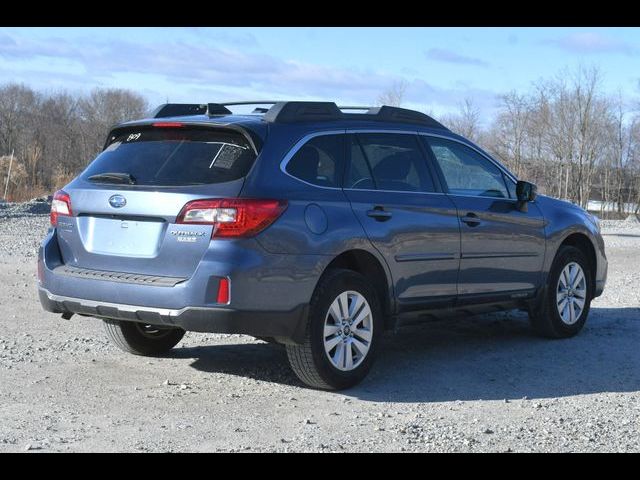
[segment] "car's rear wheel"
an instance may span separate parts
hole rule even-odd
[[[186,332],[182,329],[149,325],[137,322],[121,321],[113,319],[105,319],[103,322],[107,334],[110,340],[120,349],[128,353],[139,355],[150,356],[162,354],[167,352],[180,342]]]
[[[368,373],[372,365],[379,338],[382,332],[382,313],[376,292],[363,276],[350,270],[336,269],[328,272],[322,277],[311,300],[304,341],[301,345],[286,345],[289,362],[296,375],[305,383],[311,387],[331,390],[348,388],[360,382]]]
[[[273,344],[278,344],[277,340],[273,337],[263,336],[254,336],[255,339],[262,341],[266,343]]]
[[[562,246],[558,252],[549,273],[545,296],[541,301],[539,306],[530,313],[531,324],[539,334],[551,338],[564,338],[574,336],[583,328],[590,310],[590,303],[593,297],[591,277],[591,273],[587,259],[582,251],[572,246]]]

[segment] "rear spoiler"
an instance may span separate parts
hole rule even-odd
[[[255,132],[249,129],[236,124],[220,124],[201,122],[179,122],[185,127],[205,128],[232,131],[240,134],[245,137],[257,155],[259,154],[263,144],[263,139]],[[125,131],[132,130],[149,129],[154,128],[153,124],[157,123],[152,120],[145,120],[139,122],[131,123],[117,124],[111,127],[104,144],[103,149],[104,151],[117,134]]]

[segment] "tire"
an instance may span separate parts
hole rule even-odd
[[[176,328],[157,327],[136,322],[113,320],[115,319],[105,319],[103,321],[106,332],[109,338],[120,350],[137,355],[150,356],[158,355],[166,353],[179,343],[185,334],[184,330]]]
[[[379,299],[374,289],[363,276],[350,270],[334,269],[325,273],[320,280],[311,299],[304,340],[300,345],[285,345],[290,365],[300,380],[310,387],[328,390],[346,389],[359,383],[368,373],[373,363],[383,328],[382,312]],[[353,323],[349,324],[348,318],[343,325],[339,318],[336,326],[336,317],[341,317],[340,299],[344,300],[349,310],[355,308],[350,318]],[[325,343],[329,346],[335,343],[335,347],[326,352]]]
[[[584,253],[576,247],[570,246],[562,246],[557,253],[549,273],[544,295],[539,305],[529,313],[532,326],[537,333],[548,338],[567,338],[576,335],[583,328],[589,313],[591,301],[593,297],[592,276],[589,263]],[[561,280],[561,275],[569,269],[575,269],[575,264],[579,267],[584,278],[584,282],[575,282],[579,288],[571,288],[568,295],[564,286],[567,282],[566,275]],[[575,277],[581,277],[576,272]],[[583,304],[580,310],[581,300]],[[579,270],[568,270],[575,272]]]
[[[255,339],[260,340],[269,344],[278,344],[278,343],[275,338],[266,336],[254,336]]]

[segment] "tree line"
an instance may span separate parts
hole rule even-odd
[[[601,74],[598,69],[582,67],[572,72],[566,72],[554,78],[536,82],[528,93],[511,92],[501,96],[498,115],[488,127],[481,128],[477,111],[469,101],[465,102],[460,112],[445,121],[453,129],[477,142],[514,172],[516,176],[536,183],[543,193],[568,200],[587,208],[589,200],[599,201],[603,210],[607,204],[620,215],[633,212],[637,214],[640,201],[640,116],[618,95],[604,94],[601,85]]]
[[[470,99],[465,100],[457,113],[439,119],[452,130],[476,142],[503,163],[520,178],[537,183],[540,192],[571,201],[585,207],[593,200],[600,202],[602,217],[640,212],[640,114],[620,96],[605,93],[602,87],[602,74],[597,68],[580,67],[552,78],[536,82],[525,92],[513,91],[500,96],[497,115],[488,123],[483,123],[479,112]],[[112,124],[145,116],[149,110],[149,104],[141,94],[121,89],[97,89],[88,94],[74,95],[64,92],[43,94],[24,85],[8,84],[0,88],[0,174],[2,193],[7,184],[7,199],[21,201],[55,191],[79,173],[102,148],[109,128]],[[408,85],[401,81],[381,94],[377,103],[402,105]],[[614,212],[604,211],[606,205]]]
[[[630,213],[638,214],[640,207],[640,117],[637,104],[627,104],[620,94],[606,94],[602,87],[602,73],[598,68],[582,66],[573,71],[565,71],[554,77],[536,82],[525,92],[513,91],[500,96],[497,115],[487,124],[482,122],[481,115],[471,99],[464,99],[457,113],[444,116],[438,119],[455,132],[475,142],[508,167],[517,177],[537,184],[540,192],[576,203],[585,208],[596,205],[602,217],[623,217]],[[406,84],[395,84],[378,98],[378,103],[392,101],[396,106],[403,103]]]
[[[0,87],[0,189],[0,198],[6,196],[8,200],[23,201],[42,195],[47,195],[66,184],[84,168],[103,147],[110,126],[119,122],[143,117],[149,108],[146,99],[137,93],[121,89],[97,89],[86,95],[74,95],[64,92],[46,94],[35,91],[27,86],[18,84],[8,84]]]

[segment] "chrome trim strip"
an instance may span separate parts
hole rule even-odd
[[[312,184],[290,174],[286,170],[286,166],[291,159],[300,149],[303,146],[311,139],[320,136],[345,134],[346,130],[342,129],[340,130],[331,130],[314,132],[306,135],[296,142],[291,148],[280,163],[280,169],[284,174],[297,181],[316,188],[331,190],[342,190],[341,188],[335,187],[329,187]]]
[[[468,195],[453,193],[447,193],[448,196],[455,197],[461,197],[476,198],[489,199],[505,201],[509,201],[514,203],[518,202],[518,200],[514,198],[501,197],[487,196],[472,195]],[[531,203],[535,204],[538,200],[533,200],[526,203]]]
[[[348,191],[358,192],[360,191],[365,192],[388,193],[394,193],[413,194],[436,195],[447,195],[443,192],[435,192],[413,191],[398,191],[394,190],[374,189],[364,189],[344,188],[341,190]]]
[[[53,294],[44,288],[39,287],[46,295],[50,301],[62,303],[67,302],[80,304],[80,306],[93,309],[97,309],[101,307],[108,308],[113,308],[121,312],[125,312],[135,314],[139,312],[156,314],[162,317],[168,318],[177,317],[188,311],[209,311],[214,312],[219,310],[219,307],[184,307],[180,309],[171,309],[123,304],[90,300],[64,296]]]
[[[461,257],[463,259],[473,259],[496,258],[512,258],[533,257],[537,257],[540,255],[536,253],[494,253],[472,253],[462,254]]]
[[[344,128],[346,129],[321,131],[311,133],[306,135],[296,142],[288,152],[280,163],[280,169],[284,174],[297,181],[316,188],[332,190],[367,191],[401,193],[415,193],[456,195],[442,192],[420,192],[400,191],[373,189],[344,189],[336,187],[328,187],[312,184],[296,177],[288,173],[286,169],[287,164],[303,145],[313,138],[325,135],[334,135],[356,133],[388,133],[428,136],[435,137],[456,142],[473,150],[488,160],[493,164],[504,174],[516,184],[518,179],[509,171],[497,161],[470,144],[449,136],[415,130],[374,129],[370,129]],[[459,195],[477,198],[494,198],[470,195]],[[509,198],[503,198],[506,200],[516,200]]]
[[[405,130],[383,129],[377,129],[371,128],[367,129],[351,128],[352,129],[347,128],[345,134],[354,133],[382,133],[384,134],[389,133],[404,134],[408,134],[415,135],[419,133],[417,130]]]
[[[397,262],[422,261],[429,261],[450,260],[454,260],[457,258],[455,254],[451,253],[436,253],[430,254],[427,253],[423,254],[407,254],[397,255],[394,257]]]

